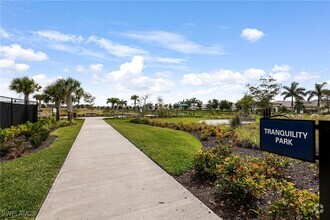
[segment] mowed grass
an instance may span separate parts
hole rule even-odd
[[[0,164],[0,219],[6,219],[12,216],[10,219],[34,219],[48,193],[60,169],[78,134],[83,123],[83,120],[75,120],[76,125],[57,129],[50,135],[55,135],[59,137],[48,147],[42,150],[17,159],[5,162]]]
[[[170,174],[177,175],[182,173],[192,168],[193,164],[193,160],[195,155],[201,147],[201,143],[193,136],[185,132],[151,126],[131,123],[127,120],[117,119],[106,119],[106,121],[128,139],[137,147]]]

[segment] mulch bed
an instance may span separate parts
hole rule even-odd
[[[173,177],[186,188],[219,216],[225,220],[230,219],[236,220],[243,219],[260,219],[257,214],[250,210],[257,208],[255,203],[251,202],[251,207],[240,207],[239,205],[231,203],[226,197],[218,193],[214,184],[214,181],[210,180],[202,180],[196,176],[195,170],[190,171],[178,176]],[[292,159],[292,163],[284,175],[284,179],[295,184],[298,189],[306,189],[313,192],[319,192],[319,174],[317,169],[310,163]],[[238,147],[234,147],[234,153],[235,153],[243,157],[249,156],[261,158],[264,158],[264,152],[256,149],[250,149]],[[215,146],[219,146],[215,137],[211,137],[206,141],[201,141],[204,149],[210,149]],[[267,205],[267,200],[270,198],[266,198],[256,205],[263,210]],[[191,133],[199,139],[199,133]],[[228,139],[223,141],[228,143]]]
[[[10,160],[27,155],[41,150],[49,146],[57,137],[57,136],[52,135],[48,137],[47,138],[40,146],[36,147],[36,148],[32,146],[30,142],[27,141],[24,135],[22,135],[15,137],[4,144],[7,144],[16,147],[11,148],[11,152],[10,152],[5,155],[0,157],[0,163]],[[16,144],[19,143],[21,144]]]

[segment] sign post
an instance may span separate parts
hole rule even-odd
[[[319,165],[320,191],[320,219],[330,219],[330,121],[319,121],[319,159]]]
[[[264,111],[264,118],[260,120],[260,148],[262,150],[310,162],[315,162],[316,156],[319,161],[319,171],[320,193],[320,204],[319,208],[321,220],[325,220],[330,219],[330,143],[330,121],[319,121],[319,125],[315,125],[315,121],[271,119],[271,114],[270,109]],[[315,155],[315,129],[319,129],[319,156]]]

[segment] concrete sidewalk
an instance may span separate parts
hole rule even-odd
[[[87,118],[67,158],[48,195],[36,219],[41,220],[62,219],[148,219],[221,219],[200,201],[119,133],[100,118]]]

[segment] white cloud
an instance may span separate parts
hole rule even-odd
[[[47,55],[44,53],[40,51],[36,52],[32,49],[31,48],[27,49],[22,48],[20,45],[16,44],[13,44],[9,46],[1,46],[0,49],[0,54],[4,57],[8,59],[16,60],[17,59],[25,61],[42,61],[48,59]]]
[[[161,57],[148,57],[145,59],[151,62],[167,63],[174,64],[182,64],[186,62],[186,60],[184,59],[175,58]]]
[[[273,66],[272,71],[273,72],[289,72],[291,69],[292,68],[288,65],[284,64],[278,65],[277,64]]]
[[[108,78],[110,78],[116,81],[120,80],[126,77],[130,77],[139,76],[141,73],[144,67],[144,62],[143,57],[139,56],[134,56],[131,62],[127,62],[121,65],[120,66],[119,70],[111,72],[108,74]]]
[[[102,48],[106,50],[110,53],[117,56],[122,57],[132,57],[132,56],[148,54],[146,51],[133,47],[116,43],[110,40],[104,38],[100,38],[95,36],[91,36],[87,41],[88,42],[93,42],[100,46]]]
[[[174,87],[174,82],[160,74],[153,74],[157,77],[146,76],[148,75],[143,74],[144,65],[144,61],[143,57],[139,56],[132,57],[132,61],[124,63],[120,65],[119,70],[113,71],[107,74],[106,75],[106,80],[111,83],[112,83],[114,88],[119,92],[134,92],[132,91],[139,92],[156,92],[158,93],[170,91]],[[99,82],[103,80],[99,76],[95,75],[93,77],[94,82]]]
[[[277,73],[272,73],[270,74],[272,78],[276,79],[278,82],[282,82],[289,81],[291,78],[291,74],[288,72],[275,72]]]
[[[86,68],[82,65],[77,65],[76,67],[76,71],[79,73],[85,73],[90,72],[94,74],[97,74],[102,72],[103,70],[103,64],[90,64],[88,68]]]
[[[84,39],[82,36],[78,35],[64,34],[60,32],[51,30],[40,30],[38,31],[33,31],[32,33],[42,38],[45,38],[52,41],[69,42],[79,43],[84,41]]]
[[[192,73],[186,74],[184,75],[182,80],[181,81],[182,84],[193,85],[220,85],[224,83],[241,83],[245,80],[242,74],[241,73],[230,70],[221,69],[221,70],[213,72],[207,73],[208,72],[200,73]]]
[[[70,53],[77,55],[91,57],[99,58],[104,59],[106,59],[106,56],[102,53],[93,51],[80,47],[73,47],[61,44],[52,44],[48,46],[50,47],[50,48],[55,50],[62,51]]]
[[[154,73],[154,76],[158,78],[168,78],[173,75],[173,73],[169,71],[161,71],[163,72],[158,72]]]
[[[16,62],[14,60],[6,59],[1,59],[0,62],[0,69],[7,70],[13,72],[24,72],[29,69],[29,65],[25,64],[14,63]]]
[[[294,77],[294,81],[307,81],[316,80],[320,78],[320,75],[315,73],[309,73],[305,71],[303,71],[299,73],[295,76]]]
[[[159,46],[167,49],[182,53],[189,54],[204,54],[219,55],[223,55],[224,53],[222,49],[219,45],[204,46],[188,40],[184,36],[177,34],[169,32],[161,31],[151,31],[147,32],[133,32],[122,34],[122,35],[132,39],[134,39],[149,43],[155,43]]]
[[[77,65],[76,68],[76,72],[81,73],[86,73],[87,71],[87,69],[82,65]]]
[[[264,36],[266,35],[261,31],[257,29],[253,28],[246,28],[241,31],[241,36],[242,38],[251,42],[255,42],[259,40]]]
[[[167,79],[160,78],[156,78],[158,79],[152,79],[152,85],[150,87],[150,91],[156,93],[169,92],[175,85],[176,84],[172,81]]]
[[[263,76],[267,74],[266,73],[264,70],[261,69],[251,68],[244,71],[244,78],[253,79],[261,79],[259,78]]]
[[[42,86],[42,87],[41,91],[38,92],[42,92],[43,91],[45,87],[54,82],[58,79],[63,78],[62,76],[51,77],[47,77],[45,74],[39,73],[41,74],[37,74],[33,76],[32,75],[32,79],[34,79],[36,83],[37,83]]]
[[[4,28],[0,27],[0,34],[1,38],[9,38],[11,36]]]
[[[279,82],[283,82],[291,80],[292,75],[291,74],[290,72],[291,68],[290,66],[285,64],[280,64],[282,65],[274,65],[272,69],[272,73],[269,75],[278,81]]]
[[[89,65],[89,71],[93,73],[94,74],[101,73],[103,70],[103,64],[93,64]]]

